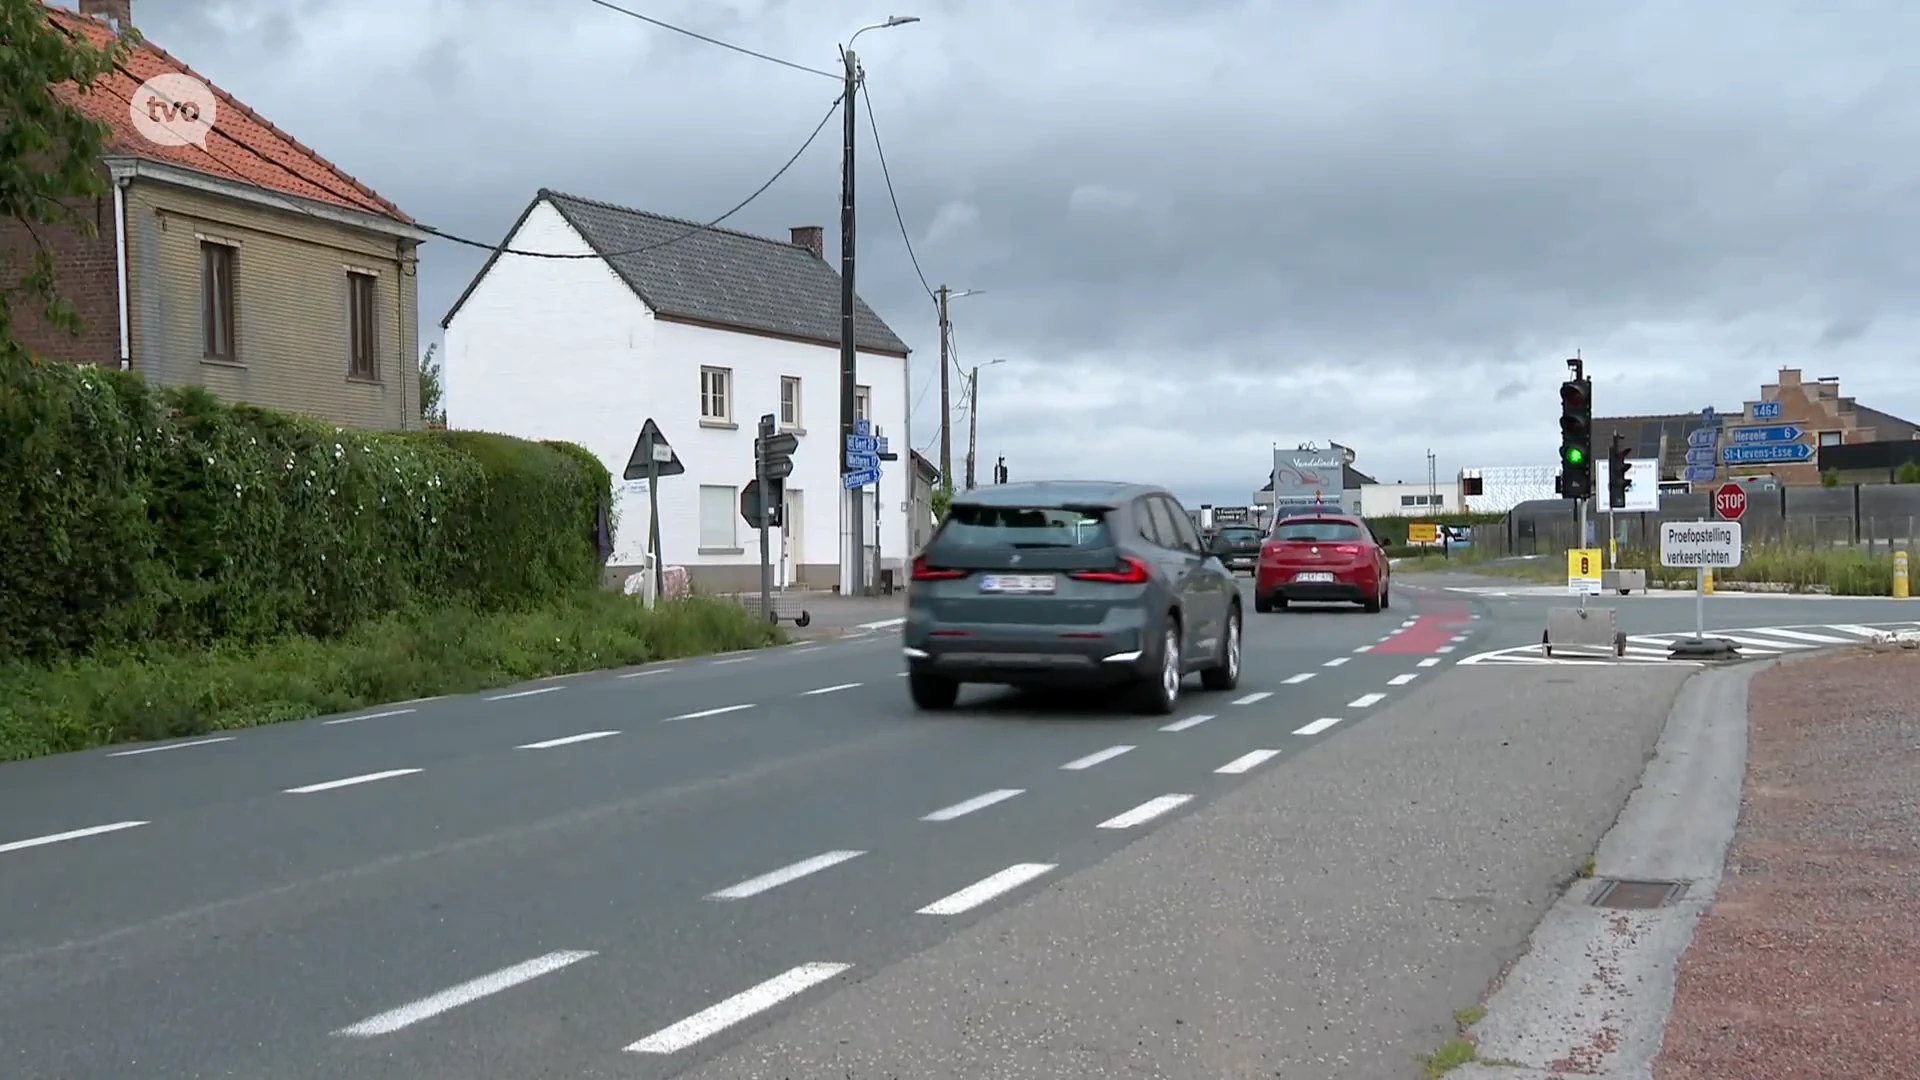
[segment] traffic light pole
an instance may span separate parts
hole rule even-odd
[[[756,487],[759,493],[760,503],[759,511],[760,603],[759,611],[764,619],[772,611],[770,594],[772,579],[769,520],[771,512],[770,489],[767,474],[767,441],[771,439],[777,430],[777,419],[773,413],[761,417],[759,437],[756,441],[755,454]]]

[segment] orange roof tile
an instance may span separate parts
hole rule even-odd
[[[224,179],[378,215],[407,224],[415,223],[406,213],[159,47],[144,41],[133,48],[119,66],[84,93],[71,86],[61,88],[71,102],[112,129],[108,151],[200,171]],[[143,138],[133,126],[130,110],[132,97],[143,82],[164,73],[185,73],[210,87],[218,102],[214,136],[203,146],[160,146]],[[82,35],[98,47],[114,41],[114,31],[103,22],[63,8],[48,6],[50,21],[72,33]]]

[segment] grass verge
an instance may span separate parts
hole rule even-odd
[[[73,660],[49,667],[0,665],[0,762],[126,742],[173,738],[298,719],[420,697],[467,693],[547,676],[769,645],[785,640],[780,629],[725,601],[696,597],[665,603],[650,612],[633,596],[591,590],[530,611],[482,614],[458,607],[400,614],[368,622],[335,639],[290,638],[252,649],[166,650]]]
[[[1714,572],[1716,586],[1766,585],[1792,592],[1856,596],[1888,596],[1892,595],[1893,555],[1848,548],[1811,549],[1752,544],[1742,552],[1742,565]],[[1408,559],[1396,565],[1397,572],[1469,572],[1554,584],[1566,581],[1565,553],[1551,553],[1527,560],[1496,561],[1480,554],[1456,553],[1451,560],[1433,556]],[[1696,582],[1693,569],[1660,567],[1657,549],[1624,548],[1619,551],[1618,567],[1646,570],[1649,588],[1691,589]]]

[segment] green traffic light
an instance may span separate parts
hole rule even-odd
[[[1583,451],[1577,447],[1567,448],[1565,455],[1566,461],[1570,464],[1578,465],[1583,463],[1585,459],[1585,455]]]

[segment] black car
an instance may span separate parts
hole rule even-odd
[[[1219,528],[1213,538],[1213,551],[1231,571],[1245,570],[1251,572],[1256,568],[1265,533],[1260,528],[1249,525],[1226,525]]]

